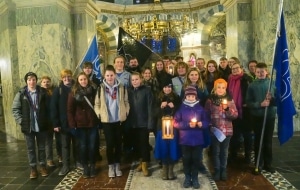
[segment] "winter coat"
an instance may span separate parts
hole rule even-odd
[[[132,128],[148,128],[149,130],[153,128],[153,102],[152,104],[153,98],[152,93],[150,87],[142,85],[137,88],[132,87],[128,89],[128,93],[130,109],[129,113],[128,120],[129,123]]]
[[[92,87],[93,86],[88,86],[91,90],[87,93],[82,94],[77,91],[74,95],[72,91],[71,91],[68,96],[67,109],[68,122],[70,127],[73,128],[84,128],[88,127],[89,128],[97,126],[99,123],[99,121],[93,109],[88,103],[84,97],[85,96],[93,106],[95,98],[96,88]],[[87,88],[83,88],[84,93],[85,92]]]
[[[30,133],[32,130],[32,126],[34,126],[33,120],[31,119],[35,116],[33,116],[33,111],[30,104],[30,100],[27,98],[31,95],[28,95],[27,90],[27,86],[24,87],[18,91],[13,101],[12,108],[12,113],[15,119],[17,124],[21,125],[21,131],[24,133]],[[37,95],[38,99],[37,120],[39,128],[40,131],[44,131],[48,130],[49,125],[48,110],[49,97],[48,97],[46,89],[43,88],[37,85],[36,88]]]
[[[263,117],[265,112],[265,107],[261,107],[261,103],[265,100],[268,89],[269,83],[270,83],[270,79],[266,78],[267,79],[257,79],[249,85],[246,98],[246,102],[251,114],[255,116],[259,116]],[[275,92],[275,88],[273,85],[271,89],[272,97],[272,98],[270,102],[270,106],[268,108],[267,116],[270,118],[275,118],[276,112],[276,107]]]
[[[183,103],[181,105],[175,114],[174,119],[174,127],[179,129],[179,144],[184,145],[193,146],[204,145],[205,143],[204,135],[203,130],[209,126],[209,119],[207,114],[202,106],[198,103],[197,103],[192,107]],[[189,124],[192,119],[192,118],[196,118],[197,120],[202,122],[202,126],[200,129],[197,125],[195,128],[191,128]]]
[[[94,109],[98,118],[100,119],[102,123],[109,123],[109,118],[108,109],[110,109],[111,108],[107,107],[105,93],[106,93],[105,89],[106,87],[104,83],[102,83],[98,89],[97,92],[95,99],[95,104]],[[129,113],[130,105],[129,107],[128,97],[128,93],[126,88],[120,83],[118,83],[117,95],[119,108],[119,116],[120,122],[121,122],[125,121]]]
[[[67,108],[68,96],[71,90],[71,87],[65,86],[62,81],[57,88],[55,88],[52,95],[51,100],[51,107],[50,105],[51,113],[51,117],[52,123],[54,128],[59,127],[60,127],[63,132],[67,132],[70,129],[68,123],[67,112]]]

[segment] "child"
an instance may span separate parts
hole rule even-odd
[[[150,162],[149,136],[149,130],[153,128],[152,111],[152,95],[150,87],[142,85],[142,78],[140,74],[136,72],[132,72],[131,78],[131,82],[132,86],[128,89],[128,93],[130,109],[128,119],[129,125],[133,128],[132,133],[133,134],[131,138],[134,138],[134,148],[137,152],[138,157],[141,161],[138,167],[142,169],[144,176],[149,176],[148,165],[149,160]]]
[[[238,117],[238,113],[236,107],[230,96],[226,94],[227,82],[223,79],[217,79],[214,84],[213,92],[209,98],[206,103],[205,108],[211,119],[212,128],[213,127],[220,131],[226,138],[219,141],[216,135],[212,134],[212,144],[211,142],[213,158],[214,172],[213,177],[215,181],[223,180],[227,180],[226,166],[227,166],[228,151],[230,139],[233,133],[232,120]]]
[[[112,65],[108,65],[105,70],[103,83],[99,86],[95,100],[95,104],[94,109],[99,119],[101,120],[104,132],[106,144],[106,152],[109,169],[108,173],[108,177],[112,178],[117,176],[118,177],[122,176],[122,170],[121,172],[120,167],[122,144],[122,129],[125,121],[129,112],[129,107],[127,89],[117,80],[116,75],[116,71]]]
[[[197,190],[200,186],[198,179],[198,172],[200,156],[199,152],[202,152],[204,141],[203,129],[208,127],[209,119],[203,107],[202,107],[197,99],[197,92],[195,86],[188,86],[185,90],[185,99],[176,113],[174,117],[174,127],[179,129],[179,143],[181,146],[183,157],[183,163],[185,178],[183,185],[184,188],[188,188],[191,186]]]
[[[264,63],[258,63],[255,70],[256,78],[253,82],[249,85],[246,97],[246,103],[249,108],[253,118],[255,138],[255,163],[257,163],[258,153],[261,136],[263,123],[264,119],[265,107],[268,107],[266,119],[265,128],[263,139],[261,154],[259,160],[259,173],[262,168],[271,173],[275,173],[275,169],[272,166],[272,140],[275,122],[276,107],[275,106],[274,87],[272,86],[271,92],[267,92],[270,80],[267,76],[268,72],[267,71],[267,65]]]
[[[167,181],[167,179],[171,180],[175,179],[173,170],[174,164],[178,160],[180,156],[178,144],[178,131],[174,130],[174,139],[162,139],[162,116],[173,116],[180,103],[180,99],[178,95],[172,90],[172,82],[170,79],[169,81],[165,81],[163,85],[163,89],[160,93],[158,99],[157,105],[159,108],[157,127],[157,131],[155,151],[155,158],[162,161],[162,179]]]
[[[70,128],[74,131],[76,128],[76,133],[79,141],[80,147],[80,159],[82,163],[83,167],[83,178],[94,177],[96,176],[96,168],[95,150],[96,140],[98,129],[98,119],[93,109],[94,101],[95,101],[96,87],[89,79],[87,75],[83,72],[78,74],[78,75],[74,85],[71,91],[68,96],[67,107],[67,113],[68,121]]]

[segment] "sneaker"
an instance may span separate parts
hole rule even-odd
[[[115,168],[114,164],[111,164],[110,166],[109,164],[108,177],[113,178],[116,176],[115,173]]]
[[[115,165],[115,173],[117,177],[121,177],[122,175],[122,171],[120,169],[120,165],[121,164],[117,163]]]
[[[47,177],[48,176],[48,172],[45,166],[41,166],[40,171],[42,177]]]
[[[75,167],[78,169],[83,170],[84,169],[81,163],[80,162],[76,162]]]
[[[36,179],[38,177],[38,173],[36,167],[37,166],[33,166],[32,168],[31,166],[30,179]]]
[[[48,160],[47,162],[47,166],[51,167],[55,167],[55,165],[53,161],[54,160]]]
[[[62,176],[66,175],[69,171],[69,167],[63,166],[59,172],[59,174],[57,175]]]

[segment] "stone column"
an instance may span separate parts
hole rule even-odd
[[[255,58],[253,57],[254,53],[253,33],[252,12],[252,4],[250,0],[221,0],[220,2],[224,5],[226,14],[226,36],[227,34],[226,43],[227,57],[238,57],[243,65],[246,66],[248,61]]]
[[[79,65],[79,63],[84,55],[88,47],[89,43],[97,32],[96,31],[96,22],[97,16],[100,12],[100,11],[97,7],[95,2],[91,0],[75,0],[73,9],[72,13],[73,13],[74,28],[75,56],[75,66],[77,70],[76,69],[77,72],[81,70],[82,69],[78,69]]]

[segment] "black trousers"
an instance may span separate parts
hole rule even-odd
[[[272,142],[274,129],[275,123],[275,118],[268,118],[267,116],[265,127],[262,144],[261,155],[259,160],[259,166],[271,166],[272,164]],[[257,160],[259,148],[261,137],[262,132],[263,124],[264,117],[257,117],[255,116],[253,117],[254,121],[254,125],[255,141],[254,146],[255,144],[255,163],[257,163]]]
[[[116,122],[114,123],[102,123],[104,131],[105,138],[106,144],[106,150],[107,160],[109,165],[116,163],[120,163],[121,159],[122,147],[122,130],[123,124],[120,122]]]
[[[132,130],[133,134],[132,138],[133,138],[134,145],[134,149],[136,152],[137,158],[141,158],[142,160],[142,162],[149,162],[150,160],[149,140],[149,132],[147,128],[145,127],[141,128],[133,128]]]
[[[193,146],[183,145],[181,146],[182,150],[182,155],[183,167],[184,173],[186,177],[196,177],[198,176],[198,172],[200,161],[199,163],[200,157],[200,152],[202,151],[202,147],[200,145],[198,146]]]

